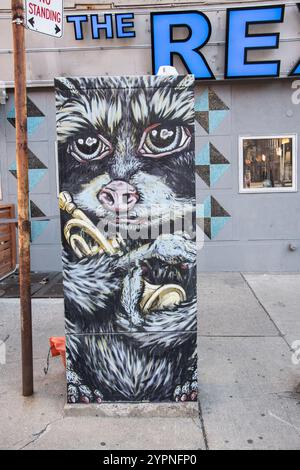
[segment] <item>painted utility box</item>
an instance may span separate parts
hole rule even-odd
[[[61,220],[62,232],[67,355],[68,403],[110,402],[181,402],[197,400],[196,316],[197,312],[196,284],[195,190],[194,145],[194,109],[193,76],[142,76],[56,79],[57,124]]]

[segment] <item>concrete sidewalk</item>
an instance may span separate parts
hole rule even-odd
[[[33,299],[35,395],[29,399],[22,398],[20,390],[20,342],[18,307],[18,299],[0,299],[0,340],[5,340],[7,364],[3,364],[3,345],[0,351],[0,449],[104,449],[108,450],[151,449],[300,449],[300,343],[300,275],[222,273],[201,275],[199,285],[199,348],[200,418],[124,418],[64,417],[65,391],[64,371],[59,359],[51,359],[48,376],[43,373],[48,351],[48,337],[64,335],[63,320],[63,299]],[[295,340],[299,340],[298,353],[293,355],[291,348]]]

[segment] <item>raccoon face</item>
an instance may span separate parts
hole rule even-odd
[[[152,87],[140,77],[125,77],[116,79],[111,78],[111,87],[107,88],[107,78],[102,84],[102,79],[60,79],[59,87],[62,93],[58,98],[58,136],[60,147],[60,157],[66,161],[59,166],[62,170],[60,176],[61,188],[72,193],[76,204],[96,221],[104,219],[114,225],[122,228],[147,226],[164,222],[183,216],[186,210],[190,211],[195,198],[194,189],[193,122],[193,92],[186,82],[187,78],[169,77],[156,77]]]

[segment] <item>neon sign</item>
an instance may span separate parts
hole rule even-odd
[[[280,77],[281,60],[250,61],[248,57],[248,51],[271,50],[279,49],[279,43],[280,33],[253,33],[249,31],[252,25],[279,24],[284,22],[285,5],[232,8],[227,8],[224,79],[235,79],[259,77]],[[197,80],[216,79],[202,51],[203,47],[210,41],[212,27],[209,19],[203,12],[194,11],[181,11],[151,12],[151,33],[153,74],[157,73],[160,65],[173,65],[174,58],[178,57],[185,67],[188,73],[194,74]],[[67,15],[67,22],[73,24],[76,40],[84,40],[83,24],[90,23],[92,39],[111,39],[115,38],[128,39],[136,37],[134,19],[134,13],[119,13],[117,14],[104,14],[104,18],[100,22],[98,14],[86,15]],[[300,76],[300,60],[290,72],[289,76]],[[179,28],[186,31],[186,35],[180,39],[176,38],[176,32]]]
[[[115,17],[115,29],[117,38],[131,38],[135,37],[135,32],[132,28],[134,27],[134,13],[121,13],[116,15],[108,14],[104,14],[104,21],[100,23],[98,14],[90,14],[91,30],[93,39],[100,39],[101,35],[101,31],[104,31],[106,39],[114,39],[113,16]],[[68,23],[73,23],[74,27],[75,40],[84,40],[83,23],[89,22],[88,15],[67,15],[66,19]]]

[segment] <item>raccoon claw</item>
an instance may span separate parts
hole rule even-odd
[[[182,262],[195,263],[196,251],[196,243],[190,238],[188,234],[178,234],[165,234],[158,237],[154,242],[150,250],[148,257],[155,257],[160,259],[165,262],[170,264]]]
[[[183,386],[177,386],[174,392],[174,398],[176,402],[197,401],[198,391],[198,386],[197,382],[191,382],[187,381]]]
[[[80,380],[77,374],[72,371],[67,371],[68,388],[67,395],[68,403],[74,404],[77,403],[81,403],[88,404],[94,402],[101,403],[103,400],[103,395],[97,390],[91,390],[88,386],[81,384]]]
[[[175,388],[174,394],[174,398],[176,402],[195,401],[197,401],[198,395],[197,369],[195,369],[193,373],[191,381],[186,381],[183,386],[179,385]]]

